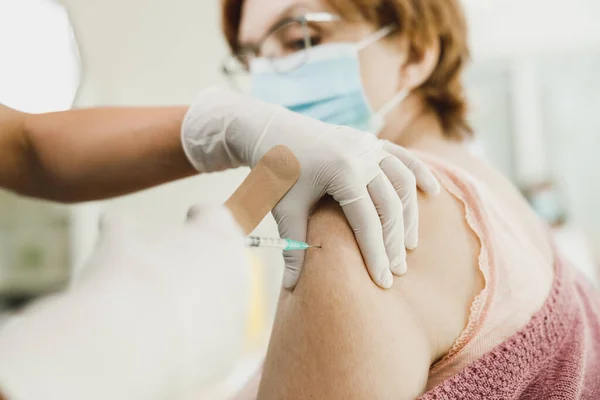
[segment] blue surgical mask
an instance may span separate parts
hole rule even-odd
[[[253,96],[264,101],[285,107],[293,111],[331,124],[347,126],[360,130],[378,134],[384,126],[384,118],[389,112],[408,96],[409,90],[402,90],[379,110],[374,112],[368,101],[361,78],[359,56],[360,50],[390,34],[395,27],[385,27],[359,43],[335,43],[316,46],[305,51],[309,52],[307,61],[300,67],[289,72],[281,73],[275,71],[268,59],[260,58],[253,60],[250,67],[252,82],[251,92]],[[304,55],[294,54],[290,58],[302,57]]]

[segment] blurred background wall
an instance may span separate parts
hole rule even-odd
[[[583,254],[578,248],[582,242],[590,244],[591,252],[582,262],[596,264],[592,254],[600,249],[600,210],[596,205],[600,199],[600,166],[596,156],[600,145],[600,44],[600,0],[465,0],[471,31],[473,62],[466,79],[472,104],[471,118],[478,135],[477,148],[528,193],[551,192],[560,199],[562,220],[549,222],[571,231],[576,255]],[[74,106],[190,104],[199,89],[212,85],[227,86],[220,72],[220,63],[228,52],[220,33],[219,0],[0,0],[0,55],[12,63],[0,62],[0,79],[0,102],[26,111],[37,112],[69,108],[75,95]],[[63,286],[72,270],[80,267],[94,246],[98,214],[107,211],[126,213],[148,227],[172,226],[182,221],[189,206],[196,202],[222,202],[248,172],[242,169],[185,180],[115,200],[65,207],[21,199],[0,191],[0,293],[9,302]],[[266,341],[280,283],[282,262],[280,255],[272,252],[254,253],[255,290],[253,316],[249,326],[249,358],[236,379],[244,375]],[[34,50],[29,52],[34,59],[17,58],[16,38],[27,38]],[[261,234],[276,235],[275,223],[269,219],[258,229]],[[41,77],[33,85],[31,76]],[[40,99],[29,103],[24,98]]]

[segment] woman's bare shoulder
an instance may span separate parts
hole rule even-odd
[[[379,288],[371,281],[350,228],[338,206],[332,200],[322,203],[310,220],[308,240],[324,247],[307,252],[303,273],[294,293],[282,292],[264,371],[259,398],[327,398],[331,399],[376,398],[414,398],[424,391],[431,364],[448,350],[464,328],[473,297],[482,287],[476,263],[478,244],[464,221],[464,211],[460,203],[448,193],[443,193],[434,199],[420,198],[420,245],[408,258],[408,274],[395,279],[394,287],[387,291]]]

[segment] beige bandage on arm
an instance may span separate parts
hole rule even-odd
[[[286,146],[277,146],[268,151],[252,170],[248,176],[230,198],[225,203],[246,235],[251,233],[264,218],[278,203],[299,179],[300,173],[300,164],[292,152]]]

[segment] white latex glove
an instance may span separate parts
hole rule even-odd
[[[407,150],[391,143],[379,140],[375,136],[345,127],[333,126],[245,96],[217,89],[207,89],[200,94],[188,112],[182,128],[182,143],[190,162],[201,172],[210,172],[245,165],[253,167],[268,150],[277,145],[285,145],[295,154],[302,167],[299,181],[273,211],[281,236],[305,242],[309,212],[312,206],[326,194],[331,195],[341,206],[353,230],[372,279],[383,288],[392,287],[392,272],[400,276],[406,272],[406,248],[413,249],[417,246],[418,230],[417,186],[428,193],[436,193],[440,190],[437,181],[429,169]],[[298,281],[304,259],[304,251],[285,253],[286,269],[284,276],[284,287],[293,288]]]
[[[34,305],[0,334],[0,387],[8,400],[124,400],[173,399],[214,379],[226,376],[239,355],[244,335],[247,298],[249,293],[248,267],[241,232],[227,209],[223,206],[196,209],[183,227],[159,238],[139,239],[122,220],[104,220],[100,243],[86,270],[72,290]]]

